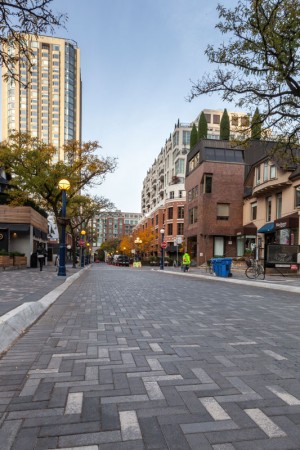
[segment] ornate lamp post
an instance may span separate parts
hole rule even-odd
[[[64,179],[63,179],[59,181],[58,186],[59,188],[62,192],[62,197],[61,230],[60,247],[59,256],[59,261],[58,276],[66,276],[66,266],[65,262],[66,256],[66,191],[70,189],[70,184],[68,180]]]
[[[84,248],[85,242],[84,242],[82,246],[81,244],[81,267],[83,268],[85,265],[85,261]],[[86,230],[85,232],[85,230],[81,230],[80,235],[81,233],[82,241],[85,241]]]
[[[160,266],[160,270],[164,270],[164,245],[163,247],[164,241],[164,234],[165,230],[163,229],[160,230],[161,236],[161,253]]]
[[[90,244],[88,243],[86,244],[87,248],[87,264],[90,264],[90,253],[91,249],[90,248]]]
[[[134,242],[137,248],[137,254],[136,261],[139,256],[139,245],[143,244],[142,243],[142,240],[138,237],[137,237]]]

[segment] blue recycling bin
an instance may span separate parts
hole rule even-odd
[[[212,258],[211,261],[213,268],[213,270],[216,275],[216,276],[220,276],[221,266],[221,258]]]
[[[231,276],[231,268],[232,258],[220,258],[219,268],[220,268],[218,276],[223,277],[227,277]]]

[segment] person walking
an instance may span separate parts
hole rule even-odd
[[[189,270],[190,262],[190,254],[189,256],[188,252],[185,252],[182,259],[183,269],[184,272],[187,272]]]
[[[40,271],[42,271],[43,266],[45,263],[45,257],[47,254],[47,253],[44,247],[40,244],[37,249],[37,258],[39,263]]]

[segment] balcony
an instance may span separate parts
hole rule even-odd
[[[288,180],[280,179],[272,179],[257,185],[253,187],[252,191],[252,195],[257,197],[262,196],[270,195],[274,192],[292,185],[292,182]]]

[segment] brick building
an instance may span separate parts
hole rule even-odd
[[[188,155],[187,161],[186,184],[187,200],[185,212],[186,218],[185,232],[186,246],[193,260],[199,265],[213,256],[236,256],[236,228],[243,225],[243,216],[244,170],[244,149],[237,147],[231,148],[229,141],[211,140],[206,139],[199,142]]]

